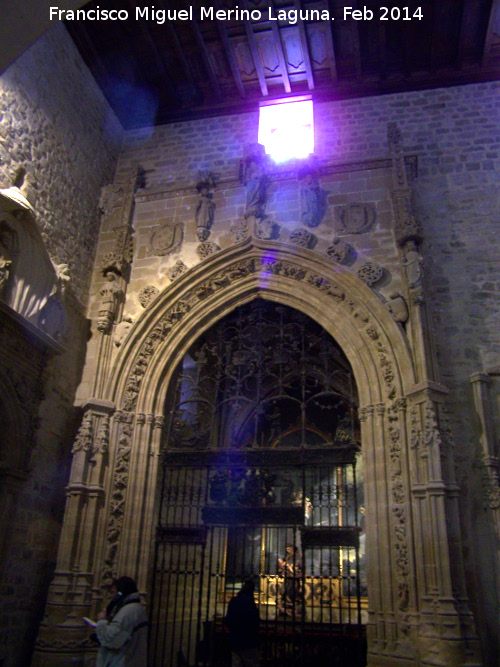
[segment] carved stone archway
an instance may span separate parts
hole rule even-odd
[[[341,346],[352,367],[360,400],[361,436],[366,468],[366,485],[369,606],[368,647],[369,665],[451,665],[473,664],[475,637],[460,574],[460,555],[455,538],[458,524],[453,473],[452,448],[444,404],[446,389],[429,378],[421,357],[425,337],[421,298],[411,304],[409,338],[375,294],[356,275],[306,249],[294,248],[275,242],[250,239],[210,257],[176,281],[145,310],[121,348],[102,397],[89,399],[74,449],[74,459],[57,573],[48,607],[48,618],[38,644],[50,651],[50,635],[65,625],[66,635],[83,648],[81,627],[67,618],[96,612],[102,603],[100,589],[114,574],[126,572],[136,577],[142,591],[146,591],[152,544],[159,449],[165,397],[173,370],[194,340],[205,330],[237,307],[259,297],[295,308],[318,322]],[[97,536],[90,545],[88,534]],[[412,350],[412,341],[422,343]]]

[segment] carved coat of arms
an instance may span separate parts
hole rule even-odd
[[[341,230],[353,234],[361,234],[370,230],[374,223],[376,218],[376,211],[372,204],[351,204],[342,208],[339,213],[339,218]]]
[[[162,256],[170,254],[176,251],[181,245],[183,241],[184,229],[183,223],[179,223],[167,222],[155,228],[150,235],[148,252],[149,256]]]

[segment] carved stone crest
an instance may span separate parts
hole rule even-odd
[[[150,236],[148,252],[148,256],[164,256],[172,253],[179,249],[183,241],[184,231],[184,227],[183,223],[168,222],[161,225],[153,230]]]
[[[353,234],[360,234],[368,232],[374,225],[376,218],[376,212],[374,206],[370,204],[351,204],[341,208],[338,216],[341,230]]]

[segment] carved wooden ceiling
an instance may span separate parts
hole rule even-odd
[[[66,20],[65,24],[85,61],[126,129],[256,109],[260,101],[308,93],[315,99],[342,99],[500,79],[500,0],[349,0],[204,0],[158,0],[153,4],[138,3],[148,9],[149,15],[137,16],[135,0],[93,0],[82,9],[125,10],[130,17],[125,21]],[[345,7],[373,12],[373,20],[344,17]],[[161,20],[163,10],[191,12],[189,20]],[[293,23],[295,9],[308,18]],[[242,10],[253,11],[253,20],[243,20]],[[224,20],[215,20],[216,10],[226,12]],[[387,20],[383,20],[384,4],[388,7]],[[210,20],[210,7],[214,12],[214,20]]]

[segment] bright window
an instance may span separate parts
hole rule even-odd
[[[282,162],[294,158],[303,158],[314,152],[314,133],[312,100],[302,100],[298,101],[284,101],[260,107],[259,128],[258,142],[265,146],[266,152],[275,162]]]

